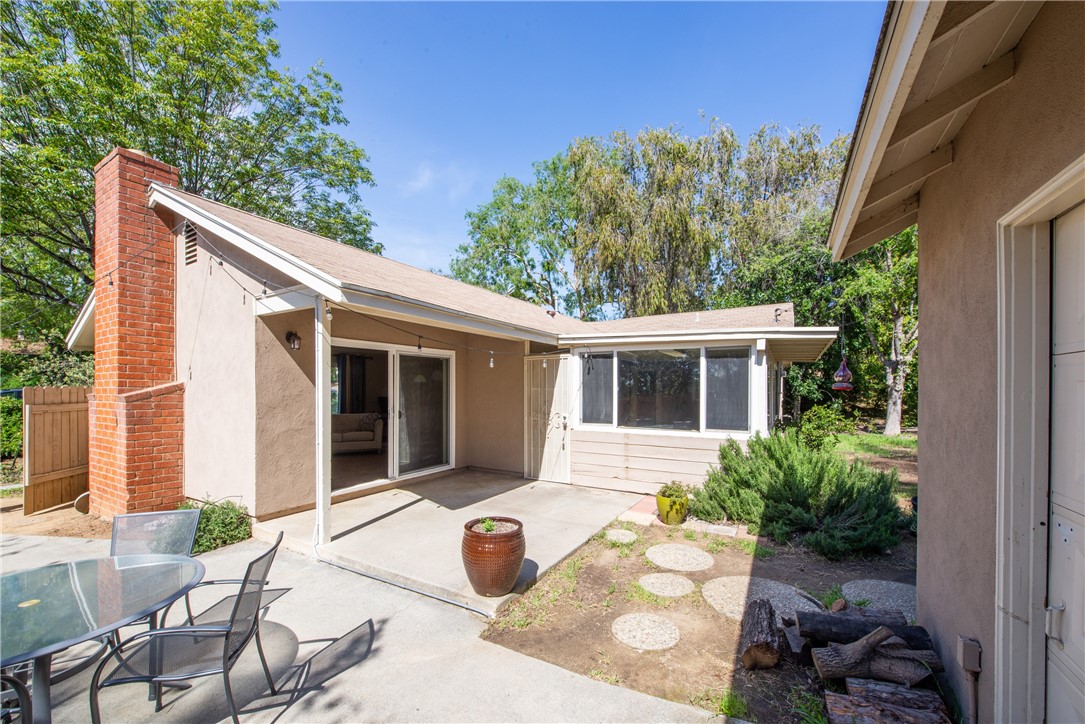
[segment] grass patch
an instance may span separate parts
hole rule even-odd
[[[834,451],[840,453],[865,454],[883,457],[912,457],[916,455],[918,448],[918,439],[916,434],[904,434],[896,436],[887,436],[875,433],[838,434]]]
[[[718,692],[711,690],[706,691],[699,695],[690,697],[691,704],[709,709],[719,715],[738,718],[746,718],[749,714],[748,705],[742,696],[730,688],[725,688]]]
[[[544,596],[540,590],[536,589],[530,593],[511,603],[506,609],[504,613],[495,623],[498,628],[522,630],[544,623],[548,618],[548,603],[544,600]]]
[[[717,553],[728,548],[736,548],[751,556],[758,558],[770,558],[776,556],[776,551],[768,546],[761,545],[756,541],[745,539],[730,539],[717,536],[710,538],[707,544],[707,550],[711,553]]]
[[[657,607],[666,608],[672,603],[671,599],[665,598],[652,593],[646,589],[639,583],[634,583],[632,587],[627,591],[626,596],[627,600],[634,602],[640,602]]]
[[[813,591],[807,591],[816,598],[828,609],[831,607],[832,603],[839,599],[843,599],[844,597],[841,586],[838,583],[826,591],[821,592]]]
[[[865,608],[870,606],[872,602],[870,599],[862,598],[850,603],[858,607]]]
[[[697,539],[697,535],[695,531],[688,529],[684,531],[683,536],[687,541],[694,541]]]
[[[14,457],[16,458],[4,459],[0,464],[0,486],[4,486],[0,491],[0,498],[15,497],[21,496],[23,492],[22,486],[23,482],[23,466],[21,457]],[[8,486],[19,486],[17,487],[6,487]]]
[[[788,695],[788,701],[801,724],[829,724],[829,721],[823,697],[802,687],[793,687]]]

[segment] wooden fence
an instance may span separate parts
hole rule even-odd
[[[72,501],[88,489],[88,435],[89,419],[87,397],[93,388],[75,387],[29,387],[23,389],[23,426],[24,514],[30,514]]]

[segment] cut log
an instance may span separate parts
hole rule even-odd
[[[835,615],[815,612],[797,611],[796,619],[801,635],[815,641],[848,644],[859,640],[881,626],[890,628],[893,634],[904,640],[909,647],[915,649],[933,649],[933,644],[929,635],[924,628],[917,626],[908,626],[897,623],[895,618],[889,616],[888,620],[880,618],[842,614]]]
[[[793,661],[798,664],[804,666],[812,665],[811,642],[800,634],[797,626],[793,625],[783,629],[785,640],[787,644],[787,648]]]
[[[740,656],[743,666],[749,670],[773,668],[778,664],[780,657],[780,637],[776,625],[775,611],[768,599],[755,599],[748,604],[743,617],[740,644]]]
[[[867,679],[847,678],[846,683],[848,694],[874,701],[879,701],[906,707],[937,712],[943,715],[946,721],[950,721],[948,710],[940,696],[934,691],[923,689],[914,689],[886,682]]]
[[[911,686],[921,681],[933,672],[942,670],[941,662],[933,651],[917,651],[907,648],[903,641],[894,637],[892,631],[886,627],[879,627],[866,636],[852,643],[816,649],[812,651],[815,666],[820,676],[825,680],[852,677],[881,679]]]
[[[845,599],[839,598],[832,602],[830,606],[830,611],[834,613],[838,613],[842,612],[848,608],[848,604]]]
[[[917,709],[903,706],[884,701],[874,700],[859,696],[846,696],[826,691],[825,696],[826,708],[830,724],[949,724],[950,720],[939,712],[923,709]]]
[[[884,625],[893,628],[897,626],[907,626],[908,622],[902,612],[898,610],[870,608],[865,608],[849,604],[846,608],[837,615],[855,618],[878,620],[879,625]]]

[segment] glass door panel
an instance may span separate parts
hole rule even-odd
[[[450,360],[446,357],[425,356],[399,353],[397,357],[397,431],[396,472],[398,476],[426,469],[447,466],[450,462]]]

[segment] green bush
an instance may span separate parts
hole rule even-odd
[[[888,473],[877,471],[857,462],[849,465],[840,455],[806,446],[795,430],[751,438],[746,452],[733,440],[720,447],[719,466],[711,471],[702,490],[697,492],[691,503],[690,512],[701,520],[718,521],[728,519],[746,523],[751,533],[767,535],[782,544],[796,539],[830,559],[837,559],[852,553],[879,552],[899,542],[902,519],[894,494],[897,478],[895,471]]]
[[[815,450],[830,449],[836,444],[836,434],[854,432],[854,424],[842,412],[839,407],[831,405],[819,405],[811,408],[802,415],[800,427],[800,436],[802,441],[806,446]]]
[[[202,508],[202,511],[193,548],[193,554],[199,554],[245,540],[251,537],[251,521],[246,507],[228,500],[216,502],[208,500],[202,502],[186,501],[179,506],[180,509]]]
[[[0,401],[0,457],[7,458],[19,457],[22,453],[23,435],[23,408],[21,400],[11,397],[2,397]]]

